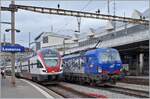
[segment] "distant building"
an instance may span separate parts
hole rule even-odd
[[[36,46],[36,50],[38,50],[42,48],[49,48],[47,47],[52,48],[54,48],[60,51],[61,54],[63,54],[65,50],[66,49],[71,47],[77,44],[73,41],[71,36],[62,35],[50,32],[43,32],[35,38]]]

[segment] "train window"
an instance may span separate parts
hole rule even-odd
[[[42,52],[44,58],[55,57],[59,56],[58,55],[58,52],[54,50],[46,50]]]
[[[58,61],[58,59],[45,59],[45,62],[48,66],[53,67],[57,65]]]
[[[112,61],[116,61],[117,60],[118,62],[120,59],[121,61],[120,56],[118,52],[115,52],[111,53],[112,58],[111,56]]]
[[[108,53],[104,53],[103,55],[102,53],[100,60],[101,62],[105,62],[109,61],[109,58]]]
[[[101,56],[100,60],[98,61],[103,62],[109,62],[120,61],[121,60],[119,55],[120,54],[116,52],[113,52],[109,53],[102,53]]]
[[[43,68],[43,67],[39,60],[37,60],[37,68]]]

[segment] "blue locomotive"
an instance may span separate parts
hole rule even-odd
[[[124,75],[123,68],[122,61],[121,61],[119,53],[116,49],[110,48],[99,48],[95,49],[78,53],[68,54],[70,55],[65,55],[63,58],[63,71],[64,79],[68,81],[72,81],[74,82],[76,81],[81,83],[85,83],[104,84],[108,83],[113,84],[115,84],[116,81],[119,80],[123,79],[125,74]]]

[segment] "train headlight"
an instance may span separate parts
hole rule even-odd
[[[48,72],[46,70],[42,70],[44,72]]]
[[[91,64],[90,66],[92,69],[93,65],[93,64]]]
[[[115,66],[115,64],[113,64],[109,67],[112,68],[116,67]]]
[[[102,68],[100,67],[98,67],[98,72],[101,73],[102,72]]]

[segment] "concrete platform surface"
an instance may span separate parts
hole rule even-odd
[[[54,98],[51,96],[46,92],[30,82],[26,80],[22,79],[16,79],[16,86],[14,87],[11,83],[11,77],[8,77],[7,75],[6,79],[1,79],[0,77],[1,81],[1,98]]]

